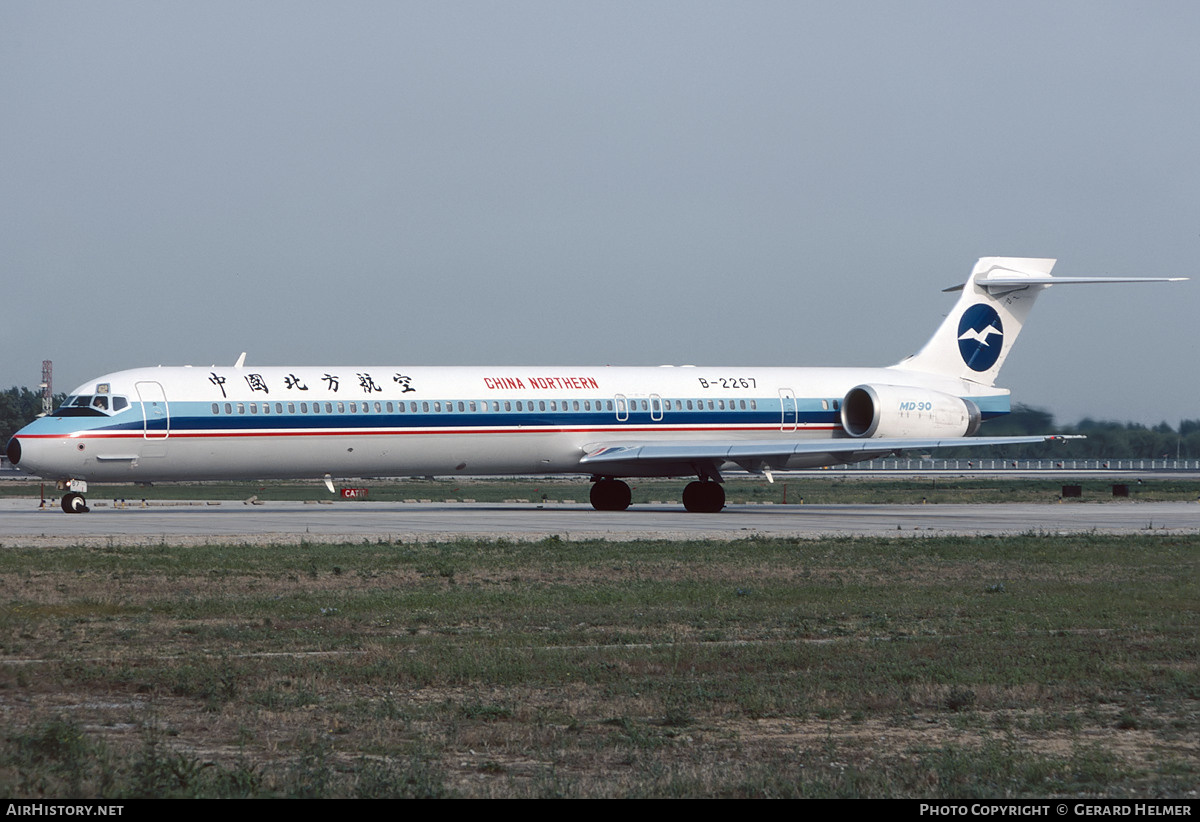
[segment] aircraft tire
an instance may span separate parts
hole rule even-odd
[[[91,510],[87,507],[85,498],[79,493],[72,492],[62,496],[61,503],[62,510],[66,513],[82,513]]]
[[[725,494],[721,484],[714,482],[693,481],[687,485],[683,493],[683,503],[686,510],[691,513],[719,513],[725,505]]]
[[[631,490],[625,482],[619,480],[603,479],[593,483],[590,494],[590,501],[594,509],[605,511],[622,511],[627,509],[631,502]]]

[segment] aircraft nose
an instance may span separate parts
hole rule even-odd
[[[22,451],[20,442],[16,436],[10,438],[6,450],[6,456],[10,464],[14,466],[18,465],[20,461]]]

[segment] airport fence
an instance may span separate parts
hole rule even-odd
[[[990,459],[950,459],[914,457],[877,459],[826,469],[840,471],[920,471],[924,470],[949,471],[1118,471],[1177,472],[1200,470],[1200,459],[1034,459],[1018,460],[994,458]]]

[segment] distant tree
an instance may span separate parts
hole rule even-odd
[[[1179,448],[1179,455],[1183,458],[1193,458],[1200,457],[1200,430],[1194,430],[1180,437]]]
[[[40,393],[26,388],[14,387],[0,393],[0,449],[16,431],[37,417],[42,411],[42,401]],[[64,399],[64,395],[56,395],[54,401],[56,406]]]
[[[1178,455],[1182,458],[1200,457],[1200,420],[1182,420],[1178,433],[1165,421],[1151,428],[1139,423],[1098,420],[1087,416],[1075,425],[1060,425],[1055,423],[1053,415],[1044,410],[1017,404],[1009,414],[984,423],[981,434],[989,436],[1012,436],[1046,434],[1083,434],[1086,439],[1001,447],[985,452],[979,449],[956,449],[938,452],[938,456],[963,459],[1091,459],[1100,458],[1123,459],[1159,459]]]
[[[1056,425],[1053,414],[1045,410],[1019,404],[1014,406],[1009,414],[987,422],[984,426],[984,431],[990,436],[1011,436],[1045,434],[1055,432]]]
[[[983,423],[979,434],[987,436],[1019,436],[1063,433],[1055,422],[1053,414],[1045,410],[1018,404],[1007,414]],[[1050,447],[1055,444],[1039,443],[1037,444],[994,447],[986,450],[977,448],[961,449],[949,449],[938,451],[936,456],[971,460],[1000,458],[1012,460],[1021,459],[1035,459],[1062,454],[1061,443],[1056,444],[1058,448]]]

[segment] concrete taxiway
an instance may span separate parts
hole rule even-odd
[[[0,545],[219,543],[297,544],[304,541],[446,540],[460,537],[525,540],[556,536],[565,539],[736,539],[757,535],[814,538],[827,535],[902,536],[1011,534],[1024,532],[1073,533],[1078,532],[1184,534],[1200,533],[1200,503],[1147,503],[1141,502],[965,505],[732,505],[719,514],[688,514],[678,505],[638,505],[625,512],[598,512],[583,504],[509,504],[336,502],[318,505],[295,502],[239,503],[164,503],[121,508],[94,502],[90,513],[67,515],[56,508],[38,509],[36,500],[0,500]]]

